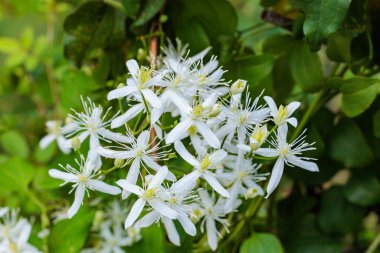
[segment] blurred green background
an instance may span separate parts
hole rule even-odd
[[[230,79],[242,78],[249,80],[251,93],[257,96],[263,89],[281,104],[295,99],[304,103],[298,116],[305,119],[300,125],[309,129],[309,138],[316,141],[318,150],[310,156],[319,158],[320,173],[316,175],[290,168],[280,190],[265,203],[259,213],[243,228],[239,237],[220,250],[224,252],[236,252],[245,241],[239,252],[254,252],[259,237],[254,237],[255,232],[270,232],[278,236],[286,252],[292,253],[379,252],[372,249],[379,241],[380,187],[379,177],[380,141],[379,59],[380,45],[379,33],[380,1],[344,0],[340,1],[294,0],[230,0],[193,0],[122,0],[82,1],[26,0],[22,1],[2,0],[0,4],[0,206],[21,207],[23,215],[32,219],[34,226],[32,242],[42,249],[43,245],[49,245],[51,252],[76,252],[86,244],[95,211],[84,208],[77,218],[52,226],[51,220],[56,210],[64,203],[69,203],[66,193],[59,190],[59,182],[48,177],[47,169],[60,163],[71,163],[74,157],[62,155],[54,144],[42,151],[38,146],[39,139],[45,134],[45,121],[53,119],[64,119],[70,108],[80,109],[80,95],[88,96],[97,102],[108,105],[105,96],[109,90],[126,79],[125,61],[134,57],[147,64],[146,56],[150,39],[159,35],[161,46],[167,37],[173,39],[178,37],[189,44],[193,54],[211,45],[212,51],[228,71],[225,76]],[[166,244],[161,232],[153,229],[145,231],[146,245],[153,242],[158,252],[179,250]],[[37,232],[48,227],[52,235],[42,240],[37,236]],[[193,245],[185,245],[180,249],[184,252],[192,251]]]

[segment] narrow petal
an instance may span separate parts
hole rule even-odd
[[[100,180],[88,179],[87,181],[87,185],[93,189],[100,192],[106,193],[112,195],[116,195],[121,193],[121,191],[118,187],[107,184]]]
[[[195,226],[189,218],[189,217],[183,214],[180,214],[177,219],[179,219],[178,220],[182,226],[184,230],[188,235],[195,236],[196,234],[196,228]]]
[[[227,157],[227,152],[221,149],[219,150],[217,150],[212,153],[209,157],[210,161],[214,164],[216,164],[220,162],[225,159],[226,155]]]
[[[108,93],[107,98],[109,100],[115,99],[117,98],[121,98],[127,96],[132,93],[138,90],[136,86],[128,86],[130,85],[115,89]]]
[[[50,169],[48,172],[51,177],[63,180],[66,182],[77,182],[78,180],[78,176],[75,175],[70,173],[59,171],[61,170],[54,169]]]
[[[279,157],[276,162],[272,171],[271,175],[267,188],[267,194],[266,198],[268,198],[271,193],[275,190],[279,183],[282,177],[284,168],[284,159],[281,157]]]
[[[287,122],[293,126],[293,127],[297,127],[298,123],[298,120],[294,117],[290,117],[292,118],[289,118],[285,121]]]
[[[44,149],[51,143],[55,140],[55,135],[51,134],[49,134],[45,136],[40,140],[39,145],[39,147],[42,149]]]
[[[149,167],[156,171],[160,169],[162,166],[155,162],[150,156],[146,155],[142,157],[143,162]]]
[[[98,147],[97,150],[98,154],[102,156],[107,158],[118,159],[129,159],[133,157],[135,152],[134,152],[130,150],[126,151],[119,151],[107,149],[102,147]]]
[[[214,93],[212,94],[205,99],[202,104],[203,107],[209,107],[215,104],[218,98],[218,97],[217,93]]]
[[[172,220],[168,219],[163,219],[163,221],[165,228],[166,229],[169,241],[173,243],[174,245],[179,246],[180,246],[180,238],[178,233]]]
[[[231,188],[229,192],[230,196],[230,198],[226,201],[224,209],[225,213],[231,213],[229,212],[233,211],[233,203],[237,200],[239,192],[241,188],[241,184],[237,182],[235,182]]]
[[[137,143],[143,146],[148,146],[150,138],[150,131],[146,130],[144,132],[143,130],[137,138]]]
[[[301,103],[299,102],[292,102],[288,104],[287,109],[287,115],[290,116],[294,113],[294,111],[300,107]]]
[[[168,168],[165,166],[164,166],[160,168],[154,176],[152,180],[149,182],[148,187],[149,188],[154,188],[160,186],[166,177],[168,173]]]
[[[150,226],[160,218],[160,214],[157,211],[153,210],[140,219],[135,223],[134,227],[139,228],[143,228],[148,227]]]
[[[199,162],[193,155],[188,152],[188,151],[184,146],[182,142],[178,140],[179,141],[175,141],[174,144],[175,149],[180,156],[187,162],[193,166],[199,166],[200,163]]]
[[[210,218],[207,218],[206,223],[207,237],[208,243],[211,249],[214,251],[217,249],[218,242],[217,235],[217,231],[214,219]]]
[[[275,117],[277,116],[278,112],[277,106],[272,98],[268,96],[264,96],[264,99],[268,105],[270,109],[271,113],[272,116]]]
[[[166,141],[168,144],[180,139],[180,138],[189,128],[192,125],[193,121],[189,118],[186,119],[182,121],[178,124],[168,133],[166,137]]]
[[[142,192],[142,189],[136,185],[132,184],[126,180],[125,180],[121,179],[123,180],[119,180],[115,183],[125,190],[129,192],[131,192],[137,195],[137,196],[141,196]]]
[[[196,134],[192,134],[194,135],[190,135],[191,143],[195,150],[197,154],[203,154],[207,151],[206,150],[205,146],[202,145],[202,141],[198,135]]]
[[[196,170],[184,176],[179,180],[176,182],[171,186],[171,190],[175,191],[176,192],[182,191],[184,189],[188,189],[195,185],[196,180],[202,175]]]
[[[139,198],[133,205],[125,222],[125,229],[127,229],[131,226],[133,225],[133,224],[137,219],[141,213],[146,203],[147,202],[143,199]]]
[[[287,124],[282,124],[284,125],[279,126],[277,132],[278,142],[280,147],[283,147],[281,146],[287,145],[287,140],[286,140],[287,138],[288,128]]]
[[[67,145],[68,140],[63,137],[64,136],[60,136],[57,138],[57,142],[58,146],[63,153],[65,154],[69,154],[71,150],[70,145]]]
[[[161,107],[161,101],[153,91],[149,89],[143,89],[141,91],[144,97],[149,103],[152,107],[159,108]]]
[[[136,159],[138,158],[134,159],[129,169],[126,180],[130,183],[132,184],[136,184],[140,171],[140,159]]]
[[[209,127],[206,123],[200,121],[196,121],[195,124],[197,128],[197,130],[204,138],[208,144],[214,148],[219,149],[221,144],[219,139]]]
[[[185,99],[177,94],[178,93],[172,92],[170,91],[168,95],[173,103],[175,104],[178,109],[187,114],[191,114],[192,109],[191,107]]]
[[[68,211],[67,216],[68,214],[68,218],[72,218],[78,211],[80,207],[82,204],[84,198],[85,190],[85,186],[81,184],[79,184],[76,189],[75,192],[75,196],[74,201],[72,205]]]
[[[133,60],[128,60],[126,63],[126,65],[130,74],[133,76],[139,75],[138,74],[139,70],[139,66],[136,60],[132,59]]]
[[[120,133],[115,133],[107,129],[103,128],[98,130],[98,133],[108,140],[112,140],[117,142],[126,143],[131,143],[133,140],[131,136],[124,135]]]
[[[250,152],[251,150],[250,146],[243,144],[238,144],[237,147],[238,148],[243,151],[246,152]]]
[[[116,128],[121,126],[136,116],[141,112],[143,111],[144,107],[145,106],[141,103],[140,103],[138,104],[137,104],[128,109],[125,113],[115,118],[111,123],[111,128]]]
[[[308,161],[303,160],[293,155],[289,155],[285,157],[286,159],[289,163],[304,169],[310,171],[314,172],[318,172],[319,171],[318,166],[316,163]]]
[[[162,215],[169,218],[170,219],[175,219],[178,217],[178,213],[173,209],[169,207],[165,204],[159,200],[155,198],[151,198],[153,199],[148,200],[149,205],[158,212]]]
[[[202,175],[203,177],[213,189],[221,195],[226,198],[228,198],[230,197],[229,193],[219,182],[212,173],[203,173]]]
[[[278,151],[276,149],[266,148],[259,148],[258,150],[254,151],[255,154],[265,157],[277,157],[278,155]]]

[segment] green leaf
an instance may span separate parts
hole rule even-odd
[[[345,199],[343,195],[343,191],[341,187],[333,187],[327,191],[322,195],[321,204],[321,209],[319,214],[318,219],[320,225],[323,230],[329,233],[347,233],[351,232],[360,227],[365,211],[366,210],[349,202]]]
[[[82,248],[90,231],[93,219],[94,219],[95,211],[89,208],[85,207],[81,207],[78,213],[71,219],[62,220],[55,225],[52,229],[50,235],[48,239],[49,247],[49,252],[54,253],[75,253],[79,252]]]
[[[34,159],[39,162],[48,162],[53,156],[56,152],[57,150],[57,146],[55,145],[50,145],[44,149],[41,149],[38,145],[35,149],[33,155]]]
[[[27,190],[29,184],[32,180],[36,172],[36,170],[32,165],[21,159],[17,157],[13,157],[5,161],[0,167],[0,182],[1,188],[5,189],[8,191],[16,191],[21,193]]]
[[[348,79],[344,80],[339,78],[333,78],[330,82],[330,86],[333,86],[341,91],[343,95],[342,100],[342,109],[345,114],[350,117],[355,117],[359,115],[369,108],[375,99],[377,95],[380,82],[379,80],[370,78],[362,77],[355,77]]]
[[[250,238],[244,241],[239,251],[241,253],[252,253],[250,252],[259,253],[283,253],[284,251],[279,240],[278,239],[275,235],[267,233],[254,233]]]
[[[140,8],[141,2],[140,0],[123,0],[121,1],[124,8],[124,12],[125,12],[127,17],[131,17],[134,18],[137,14]]]
[[[351,202],[358,205],[363,206],[368,206],[376,204],[380,202],[380,182],[373,173],[369,173],[366,171],[365,173],[361,173],[358,175],[354,174],[349,181],[347,185],[344,186],[344,194],[347,199]]]
[[[326,41],[330,34],[334,33],[338,29],[345,17],[349,7],[351,0],[290,0],[294,5],[302,10],[305,14],[305,21],[303,26],[303,30],[306,38],[307,43],[312,51],[317,51],[320,49],[322,42]]]
[[[317,53],[310,52],[307,46],[303,41],[298,41],[292,48],[289,61],[290,67],[291,72],[294,79],[299,86],[304,90],[309,92],[313,92],[318,90],[322,88],[323,82],[323,75],[322,66],[319,57]]]
[[[143,228],[141,232],[142,238],[142,240],[128,249],[128,252],[131,253],[152,252],[152,248],[155,253],[163,253],[165,252],[164,243],[164,236],[161,227],[160,227],[156,225],[153,225],[147,228]]]
[[[352,121],[347,120],[339,123],[336,127],[332,136],[330,140],[329,151],[330,149],[329,155],[335,160],[343,163],[345,167],[349,168],[364,167],[371,163],[373,158],[373,153],[365,137],[358,126]]]
[[[0,37],[0,52],[2,53],[11,54],[16,53],[20,50],[20,45],[18,40],[14,38],[6,37]]]
[[[163,6],[165,2],[164,0],[146,0],[142,9],[138,15],[137,19],[134,21],[132,25],[135,27],[140,26],[146,23],[151,19],[160,11]]]
[[[29,155],[29,148],[25,139],[20,133],[14,130],[13,130],[6,132],[0,136],[0,142],[2,147],[8,154],[17,156],[26,159]]]
[[[380,138],[380,110],[378,110],[373,116],[373,126],[374,136],[378,138]]]
[[[94,49],[103,47],[112,34],[115,22],[115,9],[105,4],[101,1],[90,1],[83,4],[73,13],[66,18],[64,22],[64,29],[70,36],[66,38],[65,51],[65,56],[70,59],[74,60],[79,66],[83,58],[88,55],[89,52]]]
[[[350,63],[351,59],[351,37],[347,35],[344,35],[339,32],[337,32],[333,34],[328,38],[328,46],[326,52],[328,57],[332,60],[337,62],[341,62]]]

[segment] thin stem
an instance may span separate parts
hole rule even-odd
[[[377,248],[379,247],[380,243],[380,231],[375,238],[369,246],[367,250],[366,249],[365,253],[374,253]]]

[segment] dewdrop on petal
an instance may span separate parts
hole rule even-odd
[[[74,151],[75,151],[79,150],[81,146],[81,142],[79,138],[77,137],[75,137],[71,139],[71,144]]]
[[[230,88],[230,90],[231,94],[235,95],[239,94],[243,92],[246,86],[247,82],[246,80],[239,79],[233,83]]]

